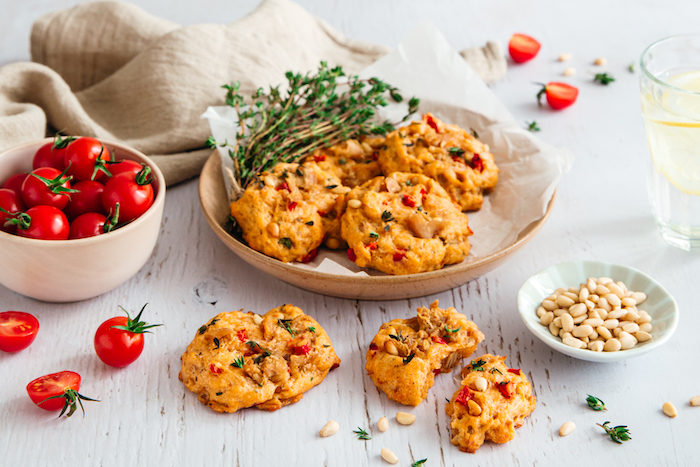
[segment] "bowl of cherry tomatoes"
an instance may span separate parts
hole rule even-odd
[[[48,302],[71,302],[92,298],[115,288],[136,274],[146,262],[154,249],[161,226],[165,195],[165,183],[163,175],[154,163],[142,153],[121,144],[87,137],[66,138],[60,137],[28,143],[0,152],[0,265],[0,284],[22,295]]]

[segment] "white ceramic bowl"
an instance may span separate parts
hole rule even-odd
[[[574,358],[596,362],[613,362],[645,354],[660,346],[670,339],[677,327],[679,318],[678,307],[674,299],[663,286],[647,275],[630,267],[595,261],[573,261],[552,266],[530,277],[519,290],[517,298],[518,308],[522,319],[530,331],[549,347]],[[579,287],[580,283],[585,282],[588,277],[608,277],[625,283],[629,290],[644,292],[648,297],[638,308],[647,311],[652,318],[652,340],[641,343],[630,349],[616,352],[595,352],[590,350],[576,349],[563,344],[561,339],[552,335],[547,326],[543,326],[537,316],[536,311],[542,300],[558,288]]]
[[[136,274],[150,257],[159,234],[165,198],[165,184],[163,175],[154,163],[142,153],[117,143],[101,140],[110,151],[116,150],[116,159],[127,159],[145,163],[151,168],[155,178],[153,185],[156,194],[154,202],[147,212],[129,224],[105,235],[75,240],[51,241],[26,238],[0,231],[0,284],[25,296],[48,302],[69,302],[89,299],[115,288]],[[40,146],[53,140],[47,138],[9,149],[0,153],[0,181],[4,181],[14,173],[31,171],[33,155]]]

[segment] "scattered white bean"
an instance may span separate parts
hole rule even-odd
[[[689,402],[691,406],[700,406],[700,396],[695,396],[691,398]]]
[[[678,415],[677,410],[674,405],[670,402],[665,402],[662,408],[664,414],[671,418],[674,418]]]
[[[572,59],[573,58],[573,54],[571,53],[561,53],[558,58],[559,61],[562,62],[568,61]]]
[[[574,423],[574,422],[569,421],[569,422],[564,423],[561,427],[559,431],[560,436],[564,437],[570,434],[574,431],[576,427]]]
[[[481,376],[477,376],[474,381],[475,389],[481,392],[483,392],[487,390],[488,386],[488,382],[485,378]]]
[[[382,459],[386,462],[390,464],[397,464],[399,460],[397,456],[390,450],[387,448],[382,448],[380,452]]]
[[[263,319],[260,315],[256,314],[253,314],[253,320],[256,325],[260,325],[263,321]]]
[[[347,202],[348,207],[356,209],[361,207],[362,204],[360,200],[354,199],[352,199]]]
[[[319,433],[321,437],[328,437],[333,435],[337,433],[339,429],[339,425],[336,421],[332,420],[330,420],[320,431]]]
[[[399,424],[404,425],[409,425],[413,424],[416,420],[416,416],[413,414],[408,413],[404,412],[398,412],[396,415],[396,419]]]
[[[377,427],[380,432],[386,432],[389,428],[389,423],[386,415],[378,420]]]
[[[572,76],[576,74],[576,69],[573,67],[568,67],[563,70],[562,75],[567,76]]]

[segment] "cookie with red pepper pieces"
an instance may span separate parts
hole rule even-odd
[[[389,274],[410,274],[440,269],[445,265],[459,263],[465,259],[471,248],[468,238],[473,233],[468,224],[468,218],[450,198],[443,188],[434,180],[423,175],[396,172],[385,177],[378,177],[352,190],[347,196],[346,211],[341,221],[341,234],[349,246],[348,255],[359,267],[371,267]]]
[[[436,180],[461,207],[464,211],[481,209],[483,201],[483,194],[493,189],[497,184],[499,170],[487,145],[482,143],[470,133],[455,125],[446,124],[428,112],[420,121],[416,121],[387,135],[385,146],[379,152],[378,162],[384,174],[397,171],[423,174]]]
[[[195,393],[201,402],[218,412],[234,412],[240,409],[254,406],[260,409],[272,411],[300,400],[305,392],[322,382],[329,372],[340,364],[329,337],[317,321],[305,314],[300,308],[288,304],[269,311],[262,316],[249,312],[237,311],[221,313],[199,329],[194,338],[181,358],[182,364],[179,378],[189,390]]]
[[[446,405],[446,413],[451,416],[451,442],[462,451],[473,453],[487,440],[497,443],[504,443],[513,440],[515,429],[523,425],[525,419],[536,407],[536,398],[532,393],[532,386],[521,370],[508,368],[505,364],[505,357],[486,354],[473,361],[461,371],[462,379],[460,388]]]
[[[343,185],[352,188],[362,184],[382,174],[378,161],[379,150],[384,146],[385,140],[384,136],[368,135],[363,135],[356,139],[350,139],[326,148],[317,150],[305,160],[315,162],[323,169],[340,178]]]
[[[323,170],[314,161],[301,164],[280,163],[268,171],[262,173],[258,181],[247,187],[241,198],[230,204],[230,211],[242,231],[243,237],[250,247],[267,255],[285,262],[295,261],[308,262],[314,259],[318,248],[327,236],[339,235],[340,218],[345,208],[345,195],[350,189],[342,186],[339,178],[328,172]]]
[[[366,370],[376,386],[387,394],[388,398],[404,405],[417,406],[426,398],[437,374],[449,372],[462,358],[470,356],[484,337],[475,324],[453,308],[440,309],[436,300],[428,307],[420,307],[417,311],[417,317],[409,319],[396,319],[382,325],[378,333],[374,338],[366,355]]]

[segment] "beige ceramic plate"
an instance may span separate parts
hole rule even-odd
[[[487,273],[504,263],[511,255],[530,240],[542,227],[550,215],[555,197],[553,196],[543,217],[531,224],[520,233],[517,240],[507,247],[493,254],[475,261],[450,266],[440,270],[416,274],[396,276],[343,276],[302,269],[269,257],[252,249],[227,233],[223,226],[229,215],[229,211],[219,155],[215,151],[207,161],[200,175],[199,188],[200,203],[207,221],[216,234],[234,253],[253,266],[286,282],[307,290],[336,297],[367,300],[391,300],[424,296],[456,287]]]

